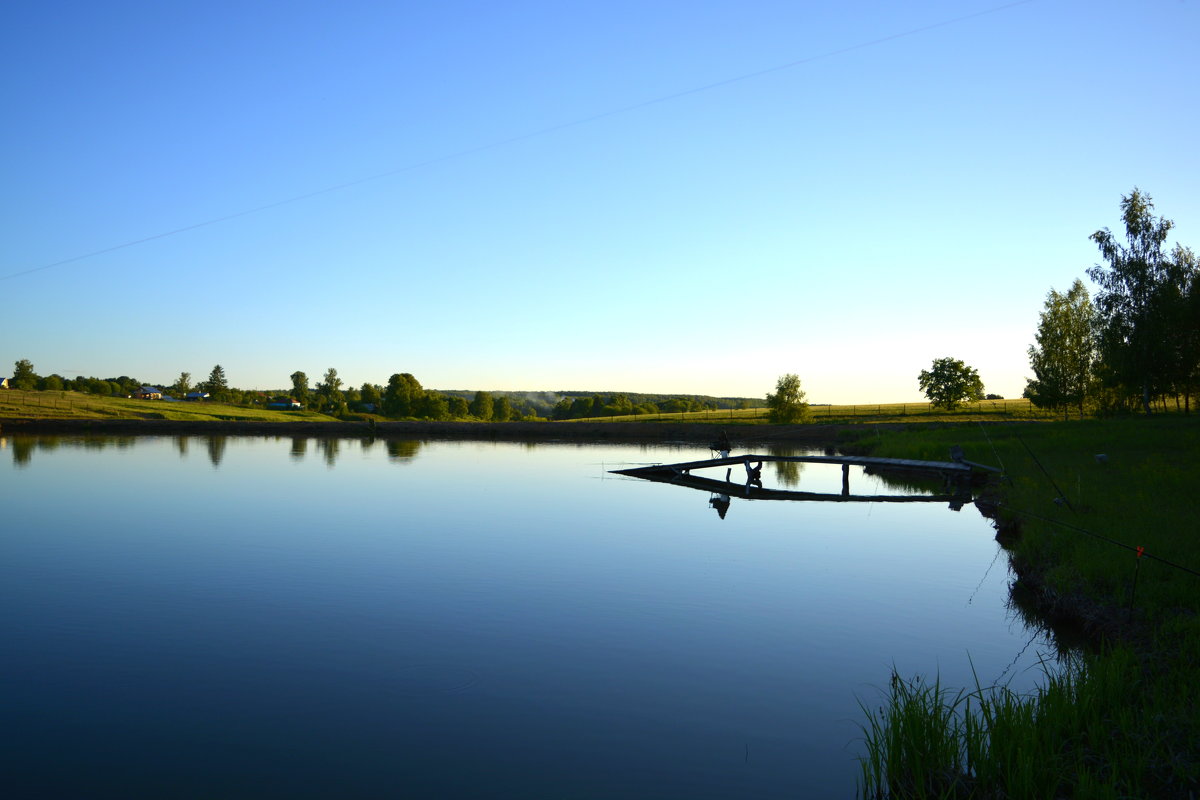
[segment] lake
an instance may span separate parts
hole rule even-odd
[[[704,447],[211,437],[31,438],[0,438],[0,598],[4,784],[10,796],[225,798],[254,797],[723,798],[854,797],[863,715],[858,703],[876,704],[894,666],[905,676],[921,673],[958,687],[1003,680],[1019,691],[1040,682],[1039,658],[1054,648],[1007,607],[1009,572],[990,525],[971,505],[754,501],[732,495],[723,519],[705,491],[611,475],[612,468],[709,457]],[[837,465],[765,466],[764,485],[837,494],[843,483]],[[911,493],[851,468],[854,494]]]

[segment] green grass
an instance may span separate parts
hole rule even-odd
[[[75,392],[2,390],[0,394],[0,417],[20,417],[74,419],[148,419],[222,421],[238,420],[263,421],[337,421],[333,417],[309,411],[290,411],[238,406],[207,402],[172,402],[134,399],[93,395]]]
[[[908,403],[810,406],[810,422],[814,424],[888,423],[895,422],[936,422],[1044,420],[1058,419],[1061,415],[1035,408],[1028,399],[982,401],[963,406],[953,411],[932,408],[929,403]],[[574,421],[650,422],[655,421],[700,422],[732,424],[768,424],[766,407],[750,409],[727,409],[708,411],[582,418]]]
[[[1196,487],[1200,481],[1200,420],[1174,414],[1149,419],[1094,420],[1032,425],[968,425],[872,434],[862,440],[876,455],[944,460],[952,444],[962,445],[969,460],[1004,465],[1008,481],[1003,487],[1002,519],[1021,525],[1010,556],[1042,576],[1046,598],[1083,610],[1097,629],[1112,632],[1098,650],[1082,653],[1062,674],[1049,673],[1040,691],[1020,697],[1001,687],[960,690],[894,676],[884,703],[868,712],[861,792],[865,797],[1179,797],[1200,796],[1200,689],[1200,578],[1086,533],[1091,533],[1200,571],[1200,542],[1195,535]]]

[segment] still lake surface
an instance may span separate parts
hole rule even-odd
[[[704,447],[190,437],[77,439],[0,439],[0,701],[3,777],[9,797],[255,797],[721,798],[854,797],[863,715],[858,703],[876,704],[893,668],[966,687],[1001,680],[1022,691],[1040,682],[1039,656],[1054,649],[1007,608],[1008,568],[989,524],[971,505],[956,513],[945,505],[732,500],[723,520],[702,491],[610,475],[611,468],[709,457]],[[781,473],[764,467],[766,486],[838,493],[842,474],[837,466],[809,465]],[[910,494],[851,468],[853,493]]]

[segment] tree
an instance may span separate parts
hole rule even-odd
[[[341,389],[342,383],[335,368],[329,367],[326,372],[322,381],[316,385],[316,394],[321,400],[321,409],[329,413],[336,413],[345,402]]]
[[[11,384],[13,388],[30,391],[36,388],[38,377],[35,372],[32,362],[27,359],[20,359],[15,362],[13,376],[11,380]]]
[[[1167,279],[1167,263],[1163,253],[1163,246],[1174,222],[1153,216],[1153,199],[1135,187],[1129,196],[1122,196],[1121,205],[1127,245],[1121,245],[1107,227],[1091,235],[1107,265],[1096,265],[1087,270],[1089,277],[1102,288],[1095,301],[1101,321],[1101,349],[1104,360],[1118,381],[1140,390],[1144,412],[1150,414],[1150,398],[1165,370],[1167,338],[1159,328],[1158,302],[1163,296],[1162,287]]]
[[[807,421],[809,417],[809,407],[806,401],[806,394],[801,388],[800,380],[796,374],[785,374],[778,379],[775,392],[767,394],[766,401],[769,411],[768,419],[773,423],[782,424],[793,424]]]
[[[984,398],[984,387],[977,371],[960,360],[947,357],[933,360],[932,369],[920,371],[919,385],[933,406],[953,410],[964,402],[976,402]]]
[[[1184,389],[1185,395],[1185,403],[1189,403],[1191,394],[1200,380],[1200,262],[1190,249],[1177,246],[1174,253],[1174,259],[1179,265],[1178,269],[1189,274],[1187,289],[1185,294],[1182,312],[1186,321],[1183,332],[1182,357],[1187,378]],[[1190,404],[1184,407],[1190,411]]]
[[[1035,337],[1036,345],[1030,346],[1028,352],[1035,378],[1029,380],[1027,396],[1039,407],[1064,410],[1064,416],[1071,406],[1077,407],[1082,417],[1085,400],[1091,392],[1095,354],[1094,313],[1086,288],[1078,278],[1065,295],[1053,290],[1048,293]]]
[[[212,370],[208,379],[203,385],[204,390],[208,392],[214,400],[220,399],[222,400],[227,399],[228,391],[228,385],[224,371],[221,365],[217,364]]]
[[[506,395],[501,395],[495,398],[493,406],[492,420],[498,422],[506,422],[513,418],[514,412],[510,398]]]
[[[464,398],[460,396],[451,396],[448,401],[448,407],[449,413],[452,418],[459,419],[464,418],[470,415],[470,409],[468,401]]]
[[[307,406],[310,394],[309,384],[309,380],[305,372],[300,371],[296,371],[289,376],[293,386],[292,393],[292,397],[298,401],[303,405]]]
[[[375,410],[379,409],[382,403],[382,390],[379,386],[365,382],[360,389],[360,400],[363,405],[369,405],[373,406]]]
[[[591,397],[575,397],[572,401],[569,417],[570,419],[588,417],[593,414],[593,407],[595,403],[595,398]]]
[[[191,391],[191,374],[187,372],[181,372],[179,377],[174,385],[173,390],[178,396],[184,396]]]
[[[1177,243],[1168,260],[1167,279],[1159,292],[1155,305],[1166,334],[1165,380],[1169,391],[1177,397],[1183,394],[1185,410],[1190,412],[1190,398],[1200,377],[1200,263],[1192,250]]]
[[[416,416],[420,402],[424,396],[425,392],[421,385],[414,376],[408,373],[392,375],[384,392],[383,403],[383,410],[385,415],[391,417],[403,417]]]
[[[422,418],[436,420],[444,420],[450,418],[449,402],[447,396],[431,391],[423,391],[421,396],[414,408],[415,416]]]
[[[470,411],[471,415],[482,421],[489,421],[493,418],[494,408],[494,400],[490,393],[481,390],[476,392],[474,397],[470,404]]]

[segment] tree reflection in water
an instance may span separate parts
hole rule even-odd
[[[207,450],[209,458],[214,468],[218,468],[223,458],[227,442],[227,436],[207,436],[206,439]]]
[[[388,439],[386,442],[386,447],[389,457],[394,460],[400,460],[407,462],[415,458],[421,446],[421,442],[414,440],[402,440]]]

